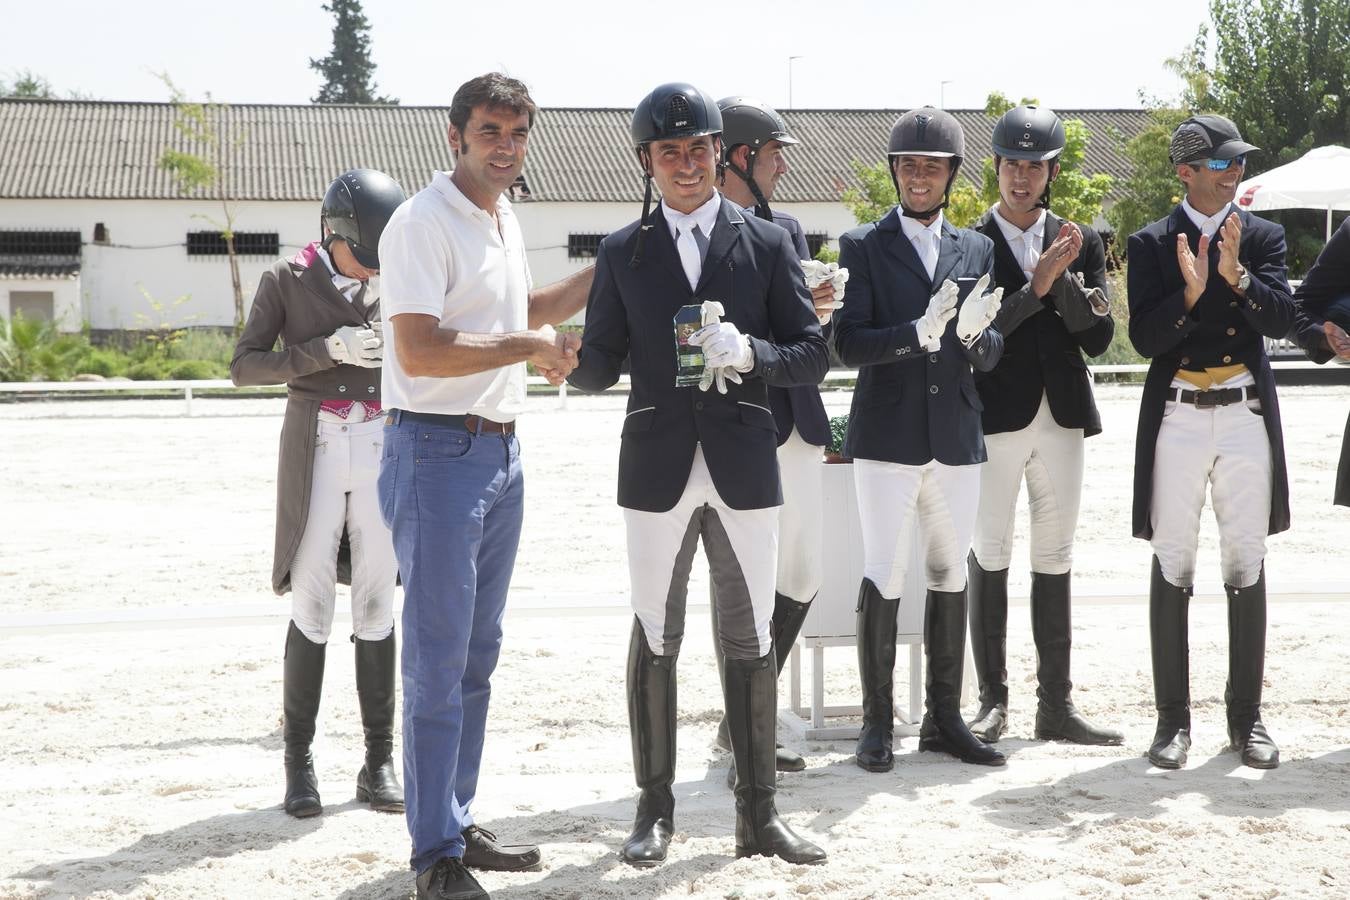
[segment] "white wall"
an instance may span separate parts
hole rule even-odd
[[[80,277],[41,278],[0,278],[0,317],[12,318],[13,310],[10,300],[10,294],[22,292],[45,292],[53,294],[53,319],[61,331],[72,332],[78,331],[81,326],[80,304],[81,286]]]
[[[230,325],[233,321],[233,301],[226,257],[189,257],[183,244],[189,231],[213,230],[220,219],[220,205],[193,201],[111,200],[0,200],[0,229],[79,230],[85,243],[80,279],[63,283],[56,300],[57,311],[65,311],[64,327],[77,328],[86,319],[95,329],[144,328],[162,325]],[[541,287],[591,265],[591,260],[570,260],[567,255],[568,233],[608,233],[638,219],[641,203],[570,203],[522,202],[515,206],[521,221],[534,280]],[[283,257],[318,237],[318,202],[243,202],[238,208],[235,231],[278,232]],[[855,223],[841,204],[783,204],[781,208],[798,216],[807,232],[827,232],[833,240]],[[243,257],[240,261],[246,314],[260,274],[275,262],[271,257]],[[53,290],[53,282],[0,282],[0,296],[7,290]],[[94,224],[102,221],[109,233],[107,246],[92,243]]]
[[[75,324],[84,318],[96,329],[153,327],[159,325],[230,325],[233,321],[233,299],[227,259],[223,256],[189,257],[183,244],[189,231],[214,230],[221,217],[219,204],[185,201],[107,200],[0,200],[0,229],[78,230],[85,241]],[[317,236],[318,204],[306,202],[240,203],[235,224],[235,231],[278,232],[284,256]],[[276,260],[262,257],[240,258],[246,309],[260,274]],[[96,222],[108,228],[108,246],[91,243]]]

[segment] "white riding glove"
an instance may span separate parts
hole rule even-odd
[[[959,290],[955,282],[948,280],[944,281],[936,293],[931,297],[925,314],[914,322],[918,341],[926,351],[933,352],[940,348],[940,339],[948,323],[956,314]]]
[[[370,328],[358,328],[351,326],[342,326],[325,340],[327,349],[334,362],[341,364],[349,364],[365,367],[378,367],[382,364],[383,342],[381,334]]]
[[[726,382],[742,383],[739,372],[746,372],[753,368],[754,360],[748,337],[740,333],[734,324],[719,321],[725,309],[719,301],[705,301],[702,305],[702,317],[703,327],[690,336],[689,343],[702,348],[704,357],[705,371],[699,385],[700,390],[706,391],[715,382],[719,393],[727,393]]]
[[[848,269],[839,267],[835,262],[826,263],[818,260],[802,260],[801,262],[808,289],[813,289],[826,282],[830,282],[833,290],[833,302],[830,308],[837,309],[842,307],[845,290],[844,286],[848,279]]]
[[[1003,289],[999,287],[990,292],[985,293],[992,277],[987,274],[980,278],[961,306],[957,322],[957,336],[966,347],[970,346],[994,320],[1001,306]]]
[[[689,343],[702,348],[706,366],[713,368],[730,367],[739,372],[747,372],[753,367],[754,361],[753,354],[748,337],[739,332],[734,323],[728,322],[716,322],[703,327],[690,336]]]

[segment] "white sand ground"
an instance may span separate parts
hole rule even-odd
[[[704,604],[706,576],[696,578],[681,671],[677,838],[667,865],[640,873],[617,862],[616,851],[631,823],[634,795],[624,699],[627,573],[613,482],[623,397],[540,399],[522,424],[528,482],[526,525],[491,718],[477,817],[504,837],[543,843],[546,865],[535,873],[483,875],[494,897],[663,897],[1350,896],[1350,679],[1342,550],[1350,537],[1350,513],[1328,503],[1350,388],[1283,389],[1295,528],[1270,540],[1271,601],[1265,719],[1283,749],[1283,767],[1263,774],[1244,769],[1224,749],[1222,697],[1227,645],[1213,521],[1206,521],[1191,641],[1196,743],[1187,770],[1162,774],[1141,758],[1153,728],[1145,604],[1148,545],[1129,537],[1129,497],[1137,387],[1099,387],[1107,432],[1089,442],[1087,489],[1078,548],[1074,671],[1080,708],[1126,731],[1124,748],[1079,748],[1031,741],[1034,666],[1024,603],[1011,612],[1012,721],[1007,768],[988,770],[917,752],[915,738],[901,740],[895,772],[868,775],[851,764],[849,744],[785,739],[807,754],[809,771],[782,777],[779,810],[832,854],[821,868],[732,858],[733,802],[722,781],[726,757],[709,748],[720,706]],[[0,897],[410,897],[404,820],[367,811],[351,798],[362,742],[340,598],[317,752],[325,815],[300,822],[281,813],[280,661],[287,607],[268,592],[278,401],[197,400],[198,418],[180,418],[181,400],[0,405],[0,729],[7,789],[0,793]],[[852,651],[830,650],[826,675],[831,702],[856,702]]]

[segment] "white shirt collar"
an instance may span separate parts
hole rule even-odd
[[[927,232],[931,235],[930,239],[940,240],[944,217],[940,211],[936,217],[930,224],[925,225],[915,218],[899,214],[900,223],[903,233],[912,243],[922,232]]]
[[[324,263],[329,272],[334,286],[345,296],[350,300],[360,289],[363,283],[358,279],[352,278],[341,273],[337,269],[328,251],[320,245],[317,249],[317,254]]]
[[[433,175],[431,186],[447,200],[451,207],[463,214],[472,217],[477,216],[491,221],[491,215],[468,198],[452,180],[450,172],[436,171]],[[512,214],[510,203],[504,193],[497,198],[497,212],[499,216]]]
[[[662,201],[661,208],[664,216],[671,230],[672,236],[677,238],[681,224],[687,221],[698,226],[704,236],[710,238],[717,221],[717,216],[721,201],[721,193],[714,190],[713,196],[707,201],[692,212],[687,214],[672,209]]]
[[[1046,219],[1046,210],[1042,208],[1036,221],[1028,229],[1022,229],[1006,220],[999,212],[996,204],[991,210],[994,219],[1007,242],[1011,245],[1025,236],[1030,236],[1036,249],[1038,250],[1044,245],[1044,234]]]
[[[1205,216],[1189,204],[1188,198],[1183,197],[1181,205],[1187,216],[1203,235],[1213,236],[1229,213],[1231,208],[1231,204],[1227,204],[1217,213],[1213,216]]]

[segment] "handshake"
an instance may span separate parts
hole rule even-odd
[[[535,338],[538,346],[527,359],[544,378],[553,386],[560,386],[578,364],[578,352],[581,346],[581,338],[579,334],[571,332],[556,332],[551,325],[546,325],[530,334]]]

